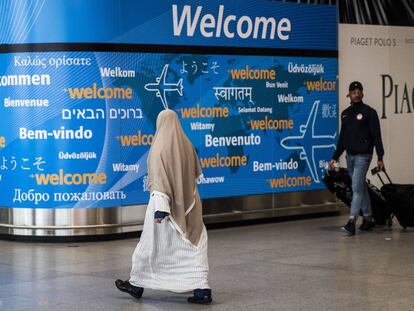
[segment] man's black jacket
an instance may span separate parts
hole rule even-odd
[[[349,155],[364,154],[372,154],[374,146],[375,147],[379,162],[383,160],[384,151],[381,137],[381,133],[379,121],[377,113],[374,109],[361,102],[359,103],[354,103],[342,112],[341,117],[342,123],[336,151],[333,156],[333,159],[337,160],[343,152],[345,150]]]

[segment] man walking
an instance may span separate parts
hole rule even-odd
[[[350,107],[344,110],[341,115],[341,128],[336,150],[329,164],[332,168],[343,152],[346,151],[346,156],[347,168],[352,180],[352,186],[353,194],[349,219],[348,223],[341,228],[350,235],[355,235],[357,218],[361,209],[363,216],[363,221],[358,230],[370,230],[375,224],[372,215],[370,198],[365,180],[368,169],[372,159],[374,146],[378,158],[377,167],[383,170],[384,166],[383,159],[384,151],[382,143],[379,119],[376,110],[362,102],[363,94],[363,87],[360,82],[354,81],[349,86]]]

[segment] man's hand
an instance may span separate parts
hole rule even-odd
[[[335,159],[331,159],[328,165],[328,169],[331,170],[332,170],[337,162]]]
[[[384,162],[382,161],[377,161],[377,166],[380,170],[384,170],[385,166],[384,167]]]

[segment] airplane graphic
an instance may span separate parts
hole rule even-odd
[[[182,80],[184,79],[180,79],[177,83],[167,83],[166,80],[167,73],[169,65],[167,64],[166,64],[163,69],[160,76],[156,78],[156,82],[154,83],[149,83],[144,86],[144,87],[147,91],[151,91],[156,92],[156,96],[160,98],[163,105],[165,109],[168,109],[168,104],[166,96],[167,92],[177,92],[181,97],[183,94],[183,87]]]
[[[302,124],[300,127],[300,131],[301,135],[285,137],[280,143],[283,148],[290,150],[299,150],[300,152],[299,156],[301,160],[305,160],[309,169],[313,179],[316,183],[320,183],[319,176],[315,161],[315,149],[324,148],[336,148],[335,140],[337,133],[336,131],[334,135],[315,135],[315,123],[320,100],[316,100],[313,105],[306,124]]]

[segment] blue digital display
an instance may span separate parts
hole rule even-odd
[[[5,44],[38,43],[108,43],[215,46],[252,47],[298,49],[328,50],[337,51],[337,21],[336,6],[316,5],[308,5],[261,0],[241,1],[237,0],[183,1],[159,0],[147,1],[125,0],[13,0],[1,1],[1,17],[6,23],[0,32],[0,43]]]
[[[262,56],[92,52],[32,52],[0,54],[0,112],[3,118],[0,124],[0,181],[1,189],[0,206],[42,208],[107,207],[145,203],[148,199],[146,158],[155,133],[155,124],[158,113],[167,107],[176,111],[186,133],[198,152],[204,175],[199,185],[202,198],[207,198],[306,190],[324,189],[321,179],[323,167],[333,154],[338,129],[337,84],[337,58]]]
[[[156,0],[151,2],[127,0],[71,0],[13,0],[2,2],[1,20],[7,21],[0,33],[1,52],[0,59],[0,183],[1,189],[0,206],[39,208],[107,207],[147,203],[148,196],[146,159],[155,134],[156,117],[165,108],[176,110],[186,133],[197,149],[204,175],[198,183],[202,198],[208,198],[322,189],[321,174],[335,147],[338,120],[337,93],[337,23],[336,6],[308,5],[262,0],[182,1]],[[197,54],[180,54],[180,46],[190,53],[198,46]],[[255,53],[263,56],[252,56],[248,48],[256,48]],[[271,56],[275,50],[278,56]]]

